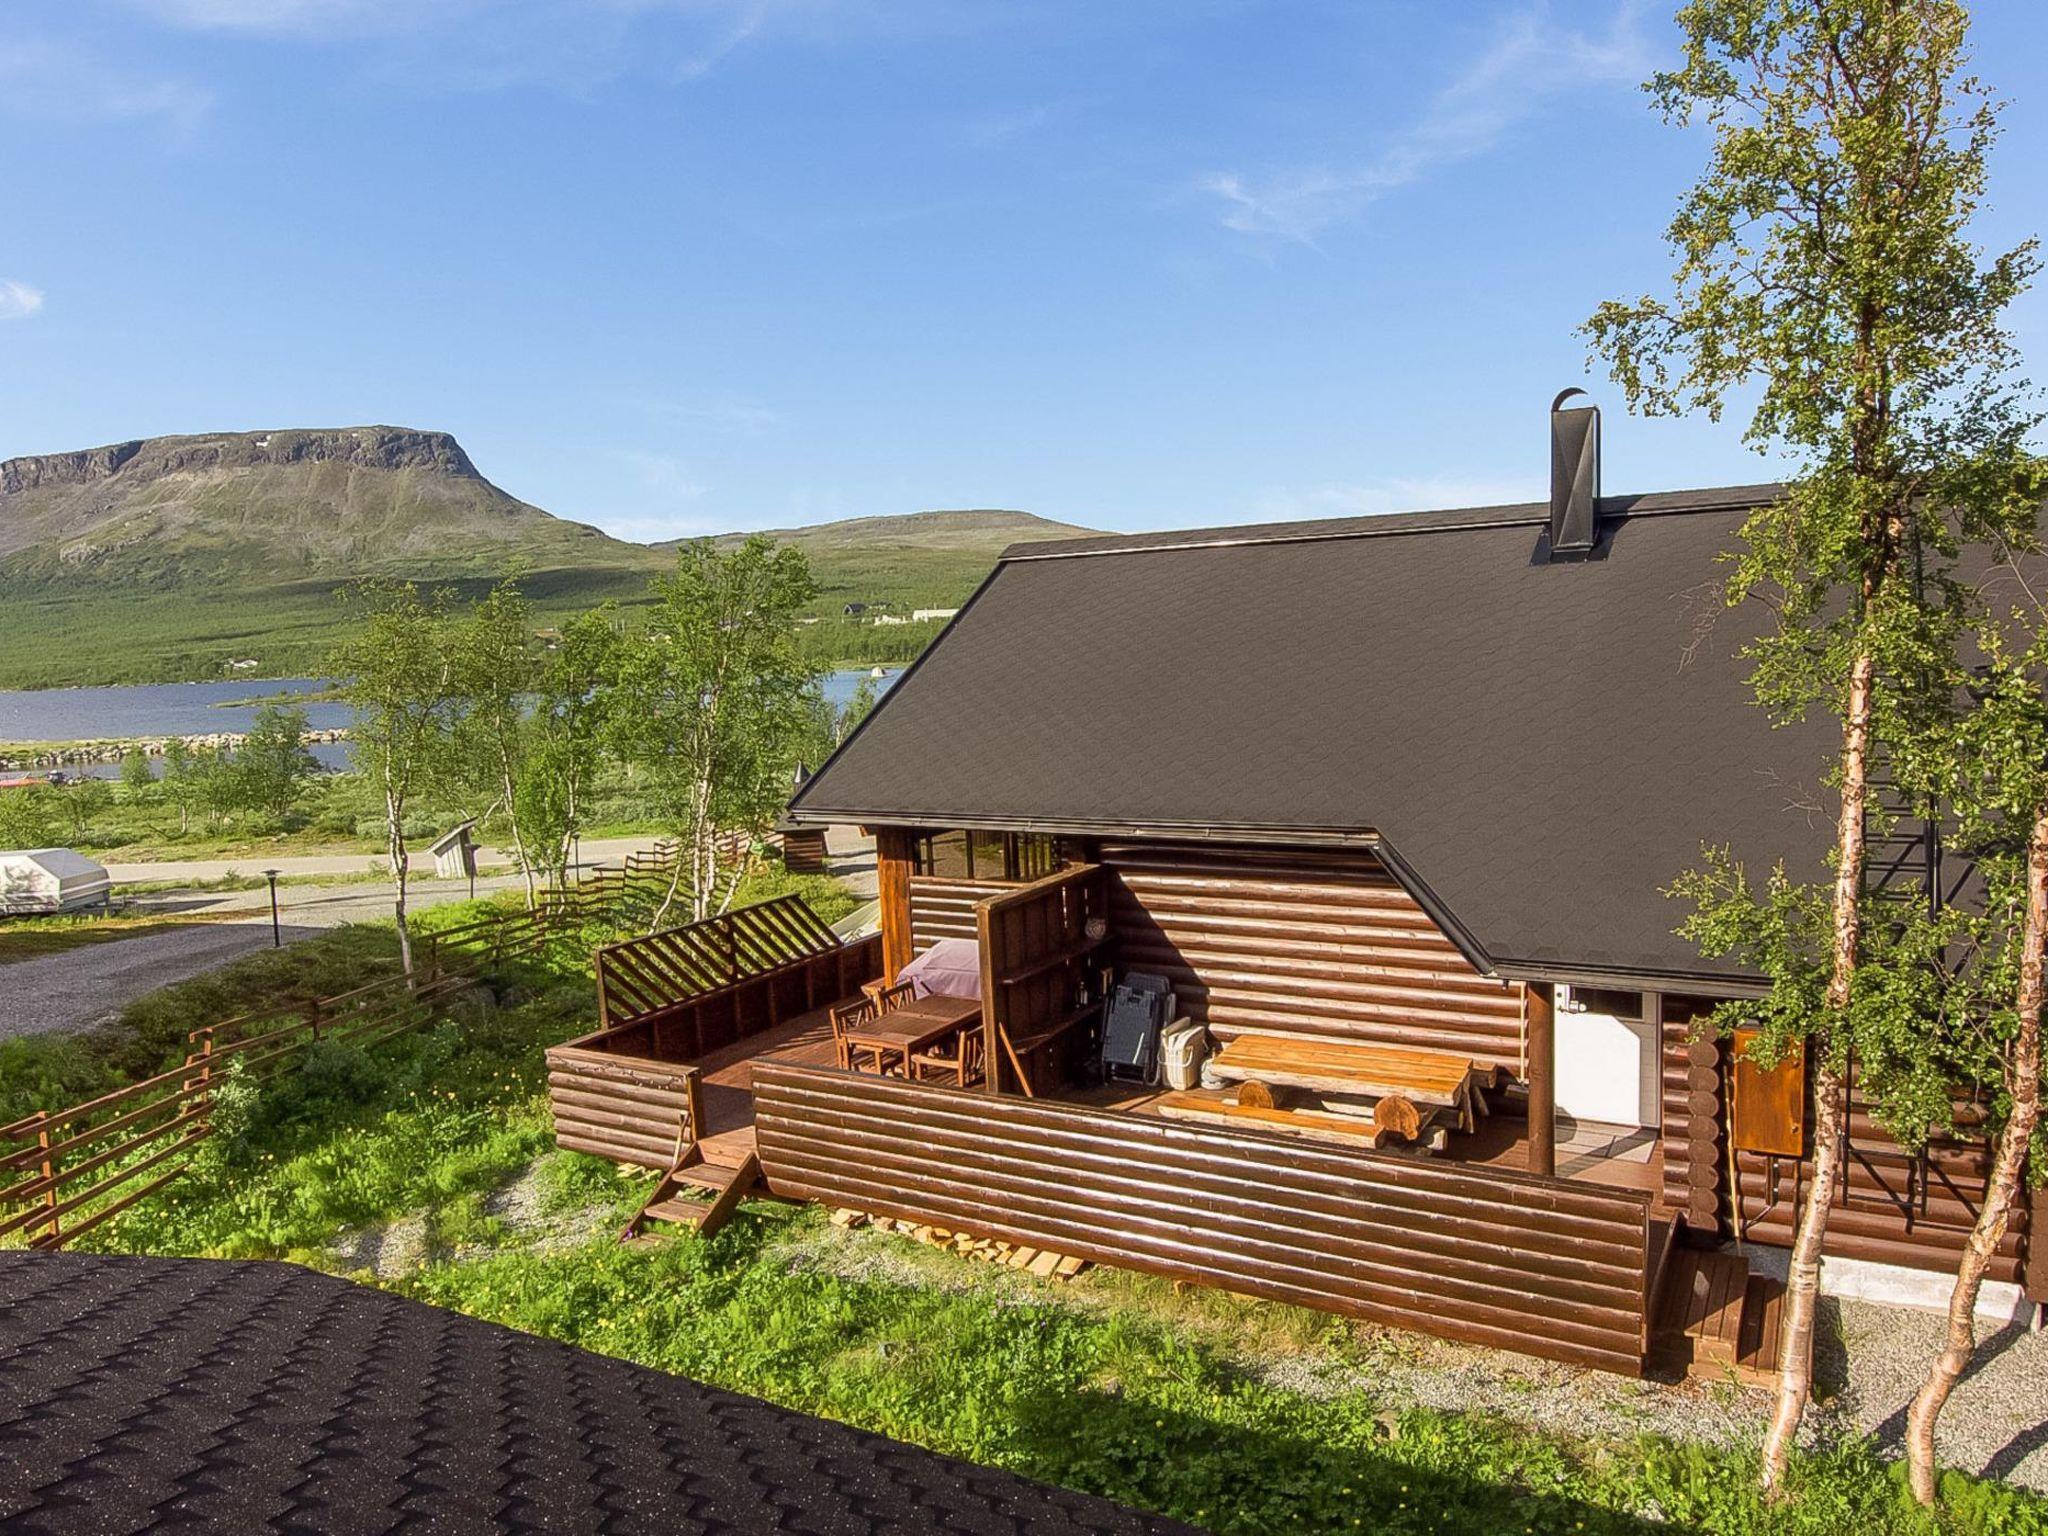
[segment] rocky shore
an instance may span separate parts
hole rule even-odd
[[[219,732],[180,735],[56,742],[0,743],[0,771],[19,772],[118,762],[132,749],[138,748],[149,758],[162,758],[170,742],[177,739],[192,751],[235,750],[246,740],[245,733]],[[308,746],[345,742],[351,733],[345,728],[308,729],[303,736]]]

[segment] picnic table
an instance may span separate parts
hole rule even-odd
[[[886,1070],[889,1055],[901,1055],[906,1076],[911,1054],[926,1050],[961,1029],[981,1021],[980,999],[933,994],[898,1006],[868,1022],[848,1027],[846,1035],[848,1045],[857,1050],[874,1052],[878,1066]]]
[[[1322,1094],[1363,1098],[1379,1101],[1415,1109],[1417,1128],[1441,1111],[1456,1115],[1459,1130],[1471,1131],[1476,1114],[1486,1112],[1480,1088],[1492,1085],[1497,1071],[1460,1054],[1426,1048],[1245,1033],[1229,1040],[1209,1062],[1215,1075],[1226,1080],[1294,1087]]]

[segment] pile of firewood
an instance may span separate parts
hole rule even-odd
[[[975,1261],[993,1263],[1026,1270],[1040,1277],[1068,1280],[1087,1269],[1088,1261],[1046,1250],[968,1234],[926,1224],[877,1216],[847,1208],[836,1208],[830,1215],[832,1225],[850,1230],[865,1227],[910,1238]]]

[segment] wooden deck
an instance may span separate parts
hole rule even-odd
[[[821,1007],[784,1022],[776,1027],[711,1053],[700,1060],[700,1096],[705,1128],[698,1143],[706,1162],[736,1167],[755,1152],[753,1070],[758,1061],[772,1059],[812,1066],[831,1067],[836,1065],[828,1007]]]
[[[1629,1131],[1624,1128],[1582,1123],[1569,1132],[1561,1122],[1556,1149],[1556,1177],[1641,1191],[1650,1194],[1660,1210],[1663,1202],[1663,1146],[1656,1130]],[[1480,1120],[1472,1133],[1451,1136],[1443,1156],[1454,1162],[1523,1170],[1528,1166],[1526,1120],[1512,1114]]]

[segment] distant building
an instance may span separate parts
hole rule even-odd
[[[869,604],[862,602],[850,602],[844,605],[843,612],[845,616],[860,616],[866,613]]]
[[[923,608],[914,610],[912,616],[913,622],[946,621],[955,617],[960,610],[956,608]]]

